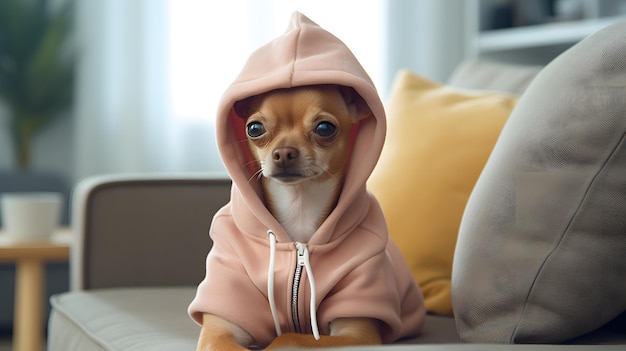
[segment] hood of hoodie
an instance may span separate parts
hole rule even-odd
[[[367,211],[366,183],[377,162],[383,146],[386,130],[385,114],[383,104],[371,79],[348,47],[339,39],[297,11],[292,16],[286,32],[253,52],[236,79],[226,90],[219,104],[216,123],[218,147],[227,170],[233,181],[231,201],[233,218],[241,231],[249,235],[266,236],[266,232],[258,227],[271,228],[276,234],[279,242],[286,242],[291,240],[265,206],[259,180],[254,175],[255,169],[250,167],[253,160],[246,144],[245,120],[236,114],[233,107],[236,102],[245,98],[278,89],[310,85],[333,84],[351,87],[365,100],[372,112],[372,116],[359,121],[352,148],[352,154],[342,191],[335,209],[314,235],[308,244],[326,244],[356,224]]]

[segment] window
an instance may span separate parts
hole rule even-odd
[[[235,78],[253,50],[283,33],[293,12],[299,11],[344,41],[360,61],[380,89],[384,80],[384,42],[385,14],[383,0],[368,1],[356,0],[246,0],[213,1],[202,0],[168,0],[169,26],[168,37],[169,57],[169,101],[174,117],[178,119],[201,121],[212,121],[221,95]]]

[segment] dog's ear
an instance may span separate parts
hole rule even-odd
[[[251,115],[258,109],[259,101],[259,95],[255,96],[252,96],[239,101],[235,102],[234,109],[237,115],[243,119],[247,119]]]
[[[369,107],[363,98],[351,87],[339,86],[339,90],[352,116],[354,122],[358,121],[370,116],[372,113]]]

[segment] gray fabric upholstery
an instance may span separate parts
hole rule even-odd
[[[194,350],[200,329],[187,315],[186,309],[195,293],[195,286],[189,287],[133,288],[116,288],[76,292],[56,295],[51,301],[54,308],[51,320],[50,339],[48,345],[49,351],[74,349],[83,351],[94,350],[132,350],[138,345],[147,350]],[[429,316],[424,330],[420,338],[402,341],[403,343],[416,344],[460,343],[452,318]],[[81,348],[67,348],[67,345],[81,345]]]
[[[543,68],[539,66],[527,66],[495,62],[482,59],[473,59],[461,63],[455,70],[446,84],[456,87],[471,90],[483,90],[505,92],[521,95],[539,72]]]
[[[77,239],[72,248],[71,273],[73,289],[97,289],[124,286],[172,286],[197,284],[204,276],[205,258],[211,246],[208,230],[214,213],[229,201],[230,180],[187,177],[108,176],[88,179],[79,183],[74,192],[73,201],[73,227]]]
[[[460,336],[468,342],[527,343],[556,343],[590,332],[614,318],[626,309],[626,21],[605,29],[584,40],[557,58],[537,76],[514,109],[468,202],[459,233],[452,276],[453,304]]]
[[[186,308],[196,292],[194,287],[164,287],[160,288],[114,288],[99,290],[82,291],[56,295],[51,300],[53,311],[51,317],[48,350],[53,351],[79,350],[83,351],[98,350],[181,350],[194,350],[200,329],[187,315]]]

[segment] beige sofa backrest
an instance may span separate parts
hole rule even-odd
[[[72,208],[74,241],[72,246],[71,275],[71,290],[95,289],[128,286],[158,286],[197,285],[204,275],[205,258],[212,244],[207,232],[214,213],[229,200],[231,181],[227,179],[194,177],[186,175],[179,177],[153,177],[124,175],[90,178],[79,182],[73,193]]]

